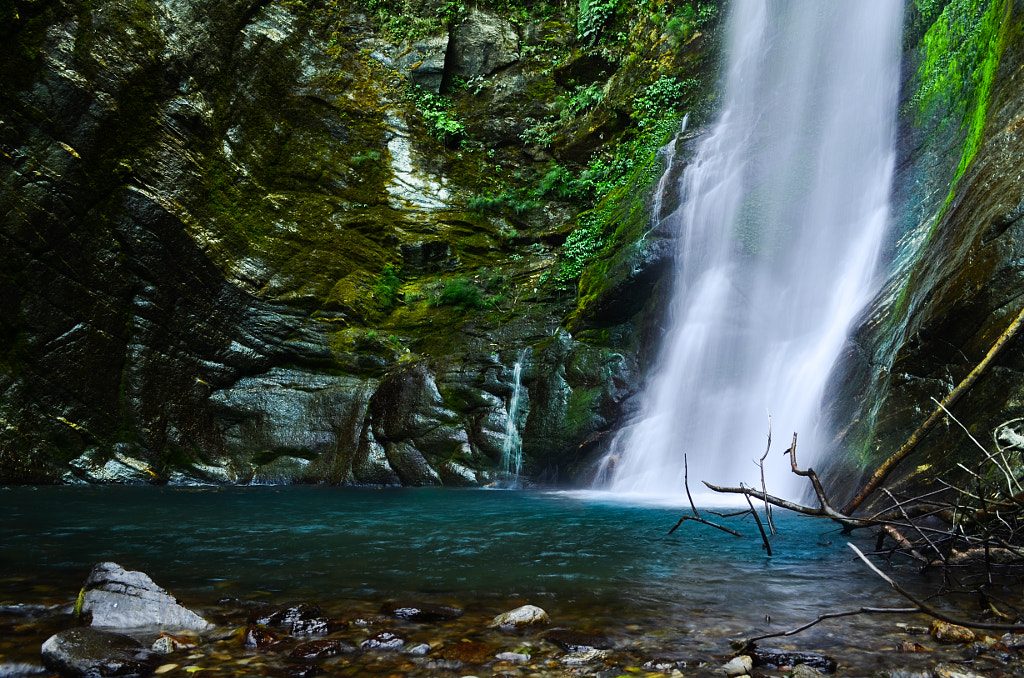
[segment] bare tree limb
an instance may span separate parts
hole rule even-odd
[[[762,538],[763,543],[763,547],[768,556],[773,556],[770,542],[757,513],[751,501],[750,495],[745,495],[746,500],[750,508],[750,513],[754,518]]]
[[[682,525],[684,521],[691,520],[718,529],[738,537],[742,537],[742,534],[732,529],[710,521],[701,518],[699,513],[693,501],[688,484],[688,467],[685,453],[684,455],[684,484],[691,508],[694,515],[681,517],[677,523],[669,530],[668,534],[671,534]]]
[[[762,493],[767,494],[766,484],[764,472],[764,463],[770,451],[772,440],[772,431],[770,410],[767,414],[768,418],[768,426],[767,443],[765,451],[758,463],[760,471]],[[764,502],[766,511],[766,520],[769,526],[770,531],[772,535],[778,534],[773,521],[771,505],[767,502]]]
[[[978,622],[956,618],[949,615],[918,599],[903,588],[894,580],[884,573],[876,566],[853,544],[848,542],[848,545],[871,570],[885,581],[899,594],[918,607],[920,611],[939,620],[965,627],[1016,633],[1024,632],[1024,624],[997,624],[986,622]]]

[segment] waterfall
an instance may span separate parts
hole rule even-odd
[[[513,387],[507,409],[507,418],[502,445],[501,468],[501,484],[508,487],[518,487],[522,464],[522,439],[519,430],[518,420],[520,415],[521,380],[522,368],[528,349],[522,349],[518,355],[517,359],[513,366]]]
[[[775,443],[765,469],[769,493],[793,497],[804,489],[781,454],[795,431],[801,436],[798,459],[804,467],[814,460],[816,425],[828,375],[845,343],[851,323],[877,287],[876,267],[888,220],[888,196],[893,168],[903,0],[733,0],[729,19],[723,109],[712,129],[700,141],[694,158],[679,180],[680,208],[666,218],[678,241],[673,297],[661,354],[645,388],[642,416],[622,432],[608,462],[613,492],[681,496],[684,490],[684,453],[688,460],[690,488],[697,494],[701,480],[730,485],[761,485],[755,460],[765,452],[770,415]]]

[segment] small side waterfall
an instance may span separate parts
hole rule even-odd
[[[523,363],[525,362],[529,349],[522,349],[518,355],[517,359],[513,366],[513,387],[507,409],[507,419],[502,446],[501,467],[500,473],[501,478],[500,485],[507,487],[518,487],[522,466],[522,439],[519,429],[521,391],[522,389],[521,380]]]
[[[671,315],[658,366],[646,387],[643,416],[623,432],[608,462],[613,492],[679,496],[684,492],[684,453],[688,459],[690,488],[696,492],[702,479],[721,484],[761,483],[753,461],[764,453],[769,411],[778,444],[765,468],[769,492],[792,497],[802,489],[781,454],[794,430],[800,433],[801,464],[813,461],[815,427],[829,371],[845,342],[851,322],[873,293],[877,280],[875,270],[888,219],[888,195],[893,166],[903,0],[734,0],[731,4],[723,112],[679,181],[681,207],[667,219],[679,239]]]

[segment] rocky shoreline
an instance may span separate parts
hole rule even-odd
[[[617,629],[594,629],[585,618],[564,619],[529,603],[496,614],[477,601],[458,603],[421,600],[364,601],[339,608],[328,601],[275,603],[258,600],[223,599],[197,612],[185,607],[142,572],[126,570],[113,563],[99,563],[89,575],[75,603],[50,606],[0,605],[0,676],[117,676],[263,675],[297,678],[321,675],[356,676],[515,676],[541,678],[548,676],[772,676],[876,676],[880,678],[944,678],[1024,675],[1024,635],[980,636],[967,629],[935,623],[929,628],[923,618],[878,622],[870,639],[841,625],[820,648],[798,636],[734,652],[726,635],[711,644],[694,639],[681,643],[662,630],[631,623]]]

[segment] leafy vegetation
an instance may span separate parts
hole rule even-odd
[[[939,109],[946,110],[945,116],[962,118],[965,135],[965,141],[947,203],[951,200],[956,184],[973,159],[980,145],[988,110],[992,84],[1002,51],[1004,38],[1000,31],[1007,6],[1006,0],[951,0],[932,23],[922,39],[923,59],[918,71],[919,87],[906,106],[917,115],[919,121]],[[935,14],[937,7],[935,0],[919,3],[918,11],[922,20]]]
[[[422,115],[430,133],[440,140],[446,142],[455,140],[465,136],[466,131],[464,123],[456,117],[452,110],[451,101],[446,97],[432,93],[418,86],[411,86],[407,92],[407,97]]]
[[[375,284],[373,291],[373,296],[377,300],[381,307],[387,309],[393,306],[398,297],[398,290],[402,282],[397,270],[392,264],[386,264],[383,269]]]
[[[603,30],[615,13],[618,4],[616,0],[580,0],[577,22],[577,36],[581,43],[588,46],[593,45],[600,36]]]

